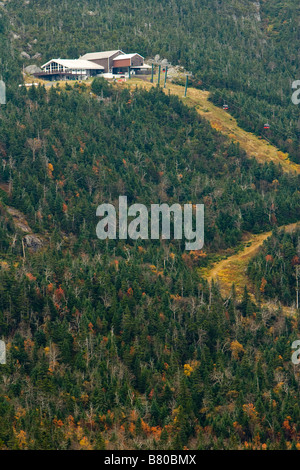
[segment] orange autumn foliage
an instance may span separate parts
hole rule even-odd
[[[243,411],[247,414],[249,418],[253,419],[257,419],[258,418],[258,414],[256,410],[254,405],[252,403],[248,403],[243,405]]]
[[[266,279],[264,277],[261,282],[260,291],[263,293],[265,291],[265,287],[267,283]]]
[[[55,293],[55,297],[59,300],[61,300],[64,296],[64,291],[61,287],[61,284],[58,289],[56,289]]]
[[[143,432],[148,436],[153,436],[154,439],[157,440],[160,438],[162,430],[159,426],[154,426],[152,427],[145,423],[142,418],[141,423]]]
[[[133,294],[133,289],[130,287],[127,291],[127,295],[130,296],[134,295]]]
[[[53,420],[53,424],[57,427],[60,428],[65,425],[64,424],[62,421],[63,420],[57,420],[55,417]]]

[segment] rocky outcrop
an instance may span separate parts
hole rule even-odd
[[[35,252],[42,248],[43,244],[43,243],[40,238],[35,235],[31,234],[30,235],[26,235],[24,238],[25,246],[26,246],[31,249]]]
[[[36,65],[34,64],[32,65],[30,65],[24,68],[24,72],[28,74],[33,75],[35,73],[39,73],[43,71]]]
[[[26,59],[30,59],[30,55],[24,51],[22,51],[20,55],[22,59],[23,58]]]

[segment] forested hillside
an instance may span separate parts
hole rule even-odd
[[[40,64],[53,57],[76,57],[87,51],[119,48],[152,57],[157,54],[194,72],[193,84],[211,89],[213,101],[221,106],[226,98],[242,126],[258,132],[265,118],[275,124],[268,137],[297,159],[297,107],[290,103],[290,85],[297,73],[297,12],[294,2],[202,1],[141,1],[130,4],[124,1],[46,2],[8,0],[0,3],[1,73],[7,84],[7,105],[0,107],[0,336],[7,344],[7,364],[0,364],[0,449],[300,449],[299,369],[291,362],[291,345],[298,335],[299,319],[295,307],[295,273],[299,248],[299,231],[291,234],[278,233],[277,227],[299,221],[300,177],[271,163],[260,164],[227,136],[222,135],[179,98],[153,87],[150,91],[96,80],[91,84],[79,83],[20,88],[22,65]],[[117,206],[119,195],[127,195],[129,203],[205,204],[205,244],[201,251],[185,251],[184,240],[97,240],[96,206],[107,201]],[[257,290],[252,296],[245,287],[243,297],[237,295],[234,284],[227,298],[222,296],[217,283],[208,283],[201,274],[212,262],[242,248],[247,234],[272,231],[273,235],[250,265],[247,271]],[[289,305],[293,314],[287,315],[282,305]],[[21,51],[30,55],[31,59],[20,58]]]
[[[261,230],[297,219],[299,204],[299,178],[284,174],[273,165],[260,165],[248,159],[239,148],[213,130],[178,99],[154,89],[150,92],[108,89],[108,98],[101,101],[90,95],[83,84],[63,90],[52,88],[47,95],[44,88],[19,89],[3,111],[0,135],[2,162],[0,177],[2,182],[1,271],[0,319],[2,335],[8,340],[9,362],[2,369],[1,444],[3,448],[181,448],[236,448],[259,447],[279,448],[287,438],[290,446],[297,445],[298,391],[290,363],[290,345],[296,334],[297,324],[283,317],[282,313],[259,309],[246,294],[241,302],[234,295],[225,307],[217,288],[198,278],[197,269],[205,264],[209,254],[236,244],[245,230]],[[129,242],[100,242],[95,235],[97,205],[106,200],[115,202],[119,194],[126,194],[130,201],[184,203],[192,199],[206,204],[206,232],[205,251],[187,253],[179,243]],[[32,231],[42,244],[36,252],[22,244],[24,233],[16,228],[8,210],[12,206],[23,212]],[[283,390],[283,386],[291,387],[292,400]],[[276,433],[268,428],[265,420],[271,421]],[[274,330],[281,341],[273,344]],[[235,179],[228,183],[228,172]],[[258,394],[257,380],[262,381]],[[287,417],[290,428],[285,429]]]
[[[49,2],[42,0],[35,3],[17,0],[7,0],[2,8],[7,14],[9,22],[9,38],[11,50],[16,50],[15,60],[19,58],[20,51],[25,52],[32,58],[41,53],[40,59],[22,59],[25,64],[33,63],[41,64],[54,57],[76,58],[81,54],[91,51],[120,48],[126,51],[137,51],[147,58],[157,54],[166,58],[175,65],[180,64],[194,73],[197,82],[214,92],[213,101],[221,105],[227,101],[234,116],[238,118],[240,125],[246,129],[264,135],[284,151],[289,153],[296,162],[300,162],[299,141],[298,109],[291,101],[291,83],[299,77],[299,3],[292,0],[268,0],[255,2],[248,0],[230,0],[226,1],[210,0],[193,1],[171,0],[142,0],[129,4],[126,0],[111,1],[87,0],[77,3],[70,0]],[[268,121],[271,125],[270,130],[264,131],[263,126]]]
[[[101,102],[90,96],[84,85],[79,85],[61,92],[53,87],[47,95],[43,87],[17,92],[8,104],[3,115],[0,136],[2,156],[1,180],[8,184],[13,179],[13,188],[9,203],[25,213],[34,230],[49,230],[54,229],[78,236],[85,230],[90,238],[94,236],[96,206],[107,199],[117,202],[119,195],[127,194],[129,204],[139,199],[145,204],[164,202],[186,203],[191,200],[206,203],[206,246],[216,251],[236,244],[244,231],[266,231],[276,223],[280,225],[297,221],[299,202],[299,177],[285,174],[273,164],[260,165],[248,159],[238,146],[223,138],[194,112],[183,105],[177,97],[166,96],[160,91],[137,91],[132,94],[127,90],[111,91],[112,97]],[[228,180],[229,172],[234,180]],[[14,249],[19,250],[16,242]]]
[[[258,291],[266,298],[276,298],[287,305],[296,304],[296,295],[297,275],[299,285],[300,273],[300,269],[297,274],[298,265],[300,265],[300,234],[299,230],[292,233],[281,233],[276,231],[270,239],[266,241],[264,246],[258,256],[252,259],[248,269],[249,277],[254,281]]]

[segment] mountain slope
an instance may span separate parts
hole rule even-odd
[[[274,130],[268,138],[297,158],[297,109],[290,104],[290,79],[297,69],[294,41],[287,56],[288,42],[296,36],[295,2],[265,1],[260,4],[247,1],[129,1],[31,1],[9,0],[0,3],[0,33],[1,69],[8,86],[8,104],[0,109],[0,336],[7,346],[7,364],[0,364],[0,449],[65,450],[100,450],[273,449],[299,449],[299,370],[291,363],[291,346],[299,331],[298,316],[287,316],[279,304],[260,305],[260,295],[250,296],[246,291],[241,299],[234,291],[228,300],[216,283],[210,285],[203,273],[220,254],[231,252],[241,245],[246,232],[258,240],[277,227],[299,221],[300,177],[290,162],[283,161],[284,170],[266,157],[269,150],[278,157],[278,150],[250,135],[251,149],[246,149],[244,132],[236,124],[260,134],[261,121],[272,118]],[[193,84],[198,87],[185,102],[181,98],[184,88],[171,85],[170,96],[155,87],[145,90],[111,85],[99,79],[91,87],[83,83],[51,87],[19,87],[21,67],[34,61],[38,64],[53,56],[75,57],[89,49],[110,49],[116,46],[151,57],[158,53],[194,71]],[[185,240],[98,240],[96,208],[104,202],[118,206],[119,195],[126,195],[130,204],[205,204],[205,244],[202,251],[185,251]],[[289,263],[297,248],[296,237],[281,250],[270,240],[277,282],[281,281],[281,270],[289,265],[289,275],[282,287],[295,288]],[[265,252],[251,265],[251,278],[259,285],[265,269]],[[223,99],[230,100],[230,109],[237,117],[237,123],[221,110]],[[194,104],[203,104],[203,108],[193,109]],[[212,103],[203,88],[209,89]],[[282,263],[281,253],[289,255]],[[251,158],[255,150],[260,159]],[[267,293],[273,299],[272,288]]]
[[[298,109],[291,101],[291,84],[299,76],[299,57],[297,47],[299,36],[299,5],[293,1],[269,0],[255,2],[246,0],[220,2],[216,0],[188,0],[140,1],[129,5],[125,0],[112,1],[86,0],[77,4],[70,0],[61,1],[53,0],[50,7],[48,2],[41,0],[34,3],[34,7],[29,3],[18,0],[7,0],[1,8],[5,12],[9,26],[10,47],[14,55],[14,63],[22,52],[28,53],[31,58],[40,53],[39,59],[21,59],[25,65],[35,61],[38,65],[54,57],[65,57],[74,58],[88,51],[122,48],[126,51],[137,51],[147,58],[158,54],[174,64],[179,64],[192,71],[202,86],[214,92],[214,99],[221,105],[226,100],[242,128],[260,135],[265,122],[270,121],[271,127],[267,137],[284,152],[290,153],[292,159],[299,163],[299,140]]]
[[[249,262],[259,251],[265,240],[271,237],[272,232],[268,232],[250,236],[245,241],[245,247],[237,253],[215,264],[204,276],[210,281],[217,281],[220,285],[220,289],[223,295],[228,295],[233,284],[235,285],[236,291],[239,296],[243,293],[244,287],[248,287],[249,292],[253,293],[253,287],[249,285],[249,280],[247,276],[247,270]],[[281,229],[283,229],[288,232],[295,231],[299,223],[287,225]]]
[[[204,118],[209,121],[213,128],[229,137],[233,142],[238,143],[246,152],[249,157],[255,157],[259,163],[270,162],[281,165],[284,171],[300,174],[300,165],[290,161],[287,154],[285,154],[265,140],[265,138],[260,138],[249,132],[245,131],[239,127],[236,120],[227,112],[217,107],[209,100],[210,96],[209,92],[189,87],[185,103],[190,106],[196,107],[198,113]],[[183,98],[183,87],[167,82],[168,83],[164,91]],[[155,85],[148,82],[132,79],[129,85],[133,88],[137,85],[142,87],[148,89]],[[163,86],[163,79],[159,85]]]

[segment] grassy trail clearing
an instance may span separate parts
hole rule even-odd
[[[272,145],[266,140],[244,130],[239,127],[235,118],[231,116],[228,112],[216,106],[208,100],[210,92],[188,87],[187,95],[184,99],[184,87],[167,82],[166,88],[162,88],[166,93],[170,93],[181,97],[187,105],[194,106],[199,114],[207,120],[208,120],[213,128],[226,135],[235,142],[239,142],[240,146],[244,149],[249,157],[255,157],[261,163],[268,161],[272,161],[276,164],[281,164],[284,171],[300,174],[300,165],[290,161],[287,154],[282,152]],[[141,87],[148,89],[158,84],[153,84],[148,81],[135,78],[133,78],[125,83],[118,86],[129,86],[130,88]],[[163,86],[163,79],[160,84]]]

